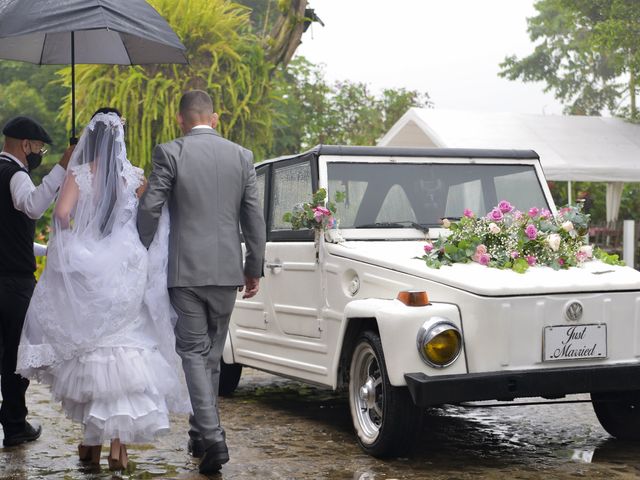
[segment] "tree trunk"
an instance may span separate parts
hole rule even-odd
[[[290,0],[288,8],[284,11],[274,26],[269,37],[271,44],[268,49],[267,54],[268,60],[277,66],[281,64],[286,66],[290,61],[301,42],[301,37],[305,30],[305,13],[307,5],[307,0]]]

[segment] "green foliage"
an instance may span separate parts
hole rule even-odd
[[[250,10],[228,0],[151,0],[151,4],[164,16],[186,46],[189,60],[189,65],[162,65],[127,67],[90,65],[77,67],[77,108],[80,124],[86,123],[97,108],[104,106],[113,106],[120,109],[128,120],[127,139],[129,158],[144,168],[150,163],[152,146],[180,135],[176,119],[178,100],[184,91],[196,88],[208,91],[213,98],[215,110],[220,114],[219,130],[223,136],[254,150],[258,158],[262,157],[272,138],[272,121],[270,76],[273,66],[266,61],[260,39],[253,33],[250,21]],[[67,96],[61,119],[68,119],[71,98]],[[62,73],[64,85],[70,85],[70,68],[65,68]]]
[[[595,248],[593,254],[594,252],[594,257],[606,264],[617,266],[624,266],[625,262],[620,260],[618,254],[610,254],[599,248]]]
[[[63,151],[67,143],[67,134],[63,125],[56,121],[55,114],[61,105],[64,91],[63,87],[55,82],[56,78],[55,72],[58,67],[41,67],[26,63],[0,60],[0,125],[2,125],[10,118],[17,115],[28,115],[41,122],[54,141],[53,149],[57,154]]]
[[[276,117],[274,121],[275,136],[271,156],[302,151],[318,144],[372,145],[411,107],[426,107],[431,105],[427,94],[405,89],[386,89],[377,95],[371,92],[366,84],[348,81],[341,81],[330,83],[326,80],[322,67],[314,65],[303,57],[297,57],[288,66],[285,72],[278,72],[278,82],[275,92],[275,103]]]
[[[545,91],[554,91],[556,98],[564,104],[567,113],[583,115],[598,115],[605,109],[633,120],[639,120],[635,97],[639,86],[638,75],[640,68],[640,2],[625,0],[538,0],[535,4],[537,15],[527,20],[529,35],[532,41],[538,42],[532,54],[520,59],[515,56],[508,56],[501,65],[500,76],[513,80],[521,79],[526,82],[542,81],[546,83]]]

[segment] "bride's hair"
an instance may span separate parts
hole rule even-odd
[[[92,116],[92,118],[101,113],[105,114],[112,113],[113,113],[119,116],[118,117],[122,118],[122,114],[121,113],[118,109],[111,107],[100,107]]]

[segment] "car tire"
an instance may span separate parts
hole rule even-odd
[[[228,364],[221,359],[220,370],[220,374],[218,394],[223,397],[227,397],[232,395],[236,389],[239,383],[242,371],[242,365],[238,364]]]
[[[611,435],[621,440],[629,440],[636,441],[640,440],[640,391],[626,391],[622,392],[590,393],[595,413],[602,427]]]
[[[385,457],[402,455],[408,452],[414,443],[415,439],[423,424],[424,410],[415,406],[406,387],[393,387],[389,382],[381,341],[377,332],[365,330],[357,339],[352,354],[349,373],[349,401],[352,420],[361,448],[367,453],[376,457]]]

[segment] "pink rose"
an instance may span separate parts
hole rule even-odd
[[[533,218],[537,216],[539,214],[539,210],[537,207],[533,207],[529,209],[528,213],[529,217]]]
[[[326,216],[330,216],[331,212],[326,208],[321,206],[317,206],[312,209],[314,213],[314,217],[315,221],[319,223],[322,222],[323,217]]]
[[[544,219],[548,219],[551,217],[551,213],[548,209],[544,209],[544,207],[540,212],[540,218]]]
[[[523,218],[523,213],[521,211],[517,210],[516,209],[513,213],[515,220],[519,220]]]
[[[429,243],[428,243],[424,245],[424,250],[426,254],[430,253],[433,249],[434,248],[433,244]]]
[[[526,228],[525,229],[525,233],[530,240],[532,240],[536,239],[538,233],[536,227],[532,224],[528,224]]]
[[[565,262],[563,258],[559,258],[558,260],[558,264],[561,266],[562,266],[566,263]]]
[[[528,255],[526,258],[527,262],[529,266],[533,266],[536,265],[537,261],[536,257],[531,255]]]
[[[472,218],[474,217],[474,213],[469,209],[464,209],[463,216],[464,214],[464,217]]]
[[[579,263],[581,263],[587,260],[588,257],[587,256],[586,252],[582,251],[578,251],[576,255],[576,258]]]
[[[511,212],[514,208],[508,201],[504,200],[501,200],[498,205],[498,209],[503,213],[507,213]]]
[[[519,257],[519,253],[516,251],[512,251],[510,255],[512,259],[515,259]]]
[[[478,259],[478,263],[485,266],[488,265],[488,264],[490,260],[490,255],[487,253],[483,253],[485,254],[480,255]]]
[[[502,211],[498,208],[493,208],[489,213],[487,216],[490,220],[499,221],[503,219],[503,215]]]
[[[487,247],[483,244],[481,244],[476,247],[476,250],[473,256],[472,255],[472,260],[481,263],[484,256],[488,258],[490,258],[490,257],[487,252]],[[486,265],[486,263],[483,264]],[[488,259],[487,262],[488,264]]]

